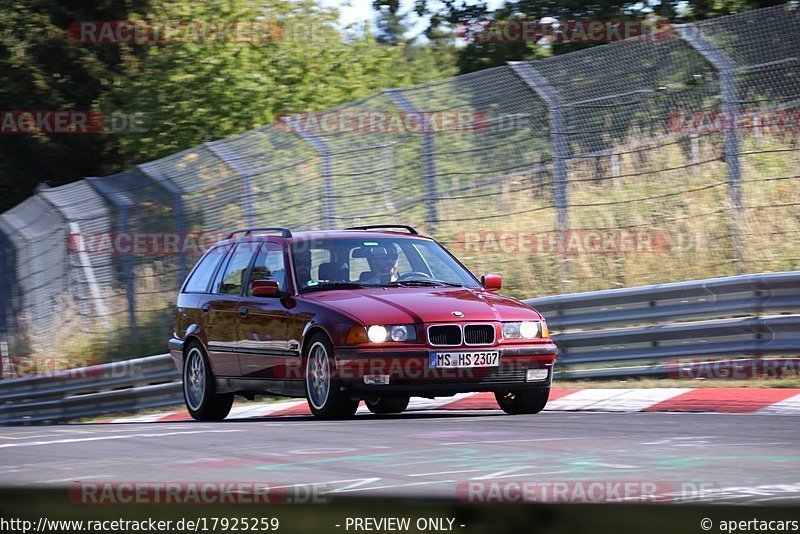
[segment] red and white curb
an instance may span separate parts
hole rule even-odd
[[[800,415],[800,389],[720,388],[650,388],[646,389],[553,389],[545,411],[583,412],[588,411],[611,412],[703,412],[775,414]],[[499,410],[492,393],[468,393],[434,399],[412,398],[407,411],[464,410]],[[310,412],[305,400],[289,401],[235,406],[227,419],[244,419],[291,416],[308,416]],[[145,415],[106,420],[101,423],[161,422],[190,420],[191,416],[184,410],[176,412]],[[370,413],[362,403],[357,413],[362,414]]]

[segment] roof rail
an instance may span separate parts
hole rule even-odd
[[[254,232],[269,231],[280,232],[282,237],[287,238],[291,238],[292,234],[290,229],[283,227],[262,227],[258,228],[252,228],[237,230],[232,232],[227,235],[225,239],[230,239],[235,235],[243,232],[245,236],[252,234]]]
[[[362,230],[383,229],[387,229],[398,228],[407,230],[410,234],[419,235],[419,233],[414,227],[406,225],[367,225],[365,226],[358,226],[345,228],[345,230]]]

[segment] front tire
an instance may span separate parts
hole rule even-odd
[[[508,414],[514,415],[523,414],[535,414],[541,412],[545,407],[549,397],[550,387],[536,390],[526,390],[513,392],[509,391],[503,391],[495,392],[496,401],[502,410]]]
[[[191,342],[184,357],[183,376],[183,389],[185,404],[192,418],[199,421],[221,421],[230,413],[234,397],[233,393],[223,394],[217,394],[215,379],[209,363],[206,352],[198,342]]]
[[[407,408],[410,401],[410,397],[379,397],[375,400],[366,400],[365,403],[370,412],[377,415],[392,414],[402,413]]]
[[[340,382],[336,376],[333,346],[329,339],[324,334],[318,333],[311,337],[308,343],[306,353],[306,370],[305,374],[306,392],[309,408],[315,417],[326,420],[351,418],[358,408],[359,401],[350,398],[340,386]]]

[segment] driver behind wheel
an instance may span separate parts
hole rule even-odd
[[[398,280],[398,253],[395,245],[391,244],[384,247],[373,247],[370,252],[367,258],[371,270],[361,273],[358,281],[367,284],[386,284]]]
[[[294,265],[297,281],[301,288],[307,287],[311,279],[312,259],[312,255],[310,249],[300,249],[293,252]]]

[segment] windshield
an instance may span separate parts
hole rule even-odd
[[[374,238],[332,238],[298,241],[292,242],[292,258],[294,266],[296,285],[300,291],[313,291],[342,288],[409,286],[454,286],[481,287],[476,279],[436,242],[425,239],[398,237],[378,237]]]

